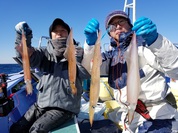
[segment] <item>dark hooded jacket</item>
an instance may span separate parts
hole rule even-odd
[[[49,40],[49,41],[46,48],[35,49],[35,51],[32,55],[30,59],[31,67],[33,68],[37,68],[41,73],[42,71],[43,75],[39,81],[37,88],[39,90],[38,95],[37,103],[39,107],[43,108],[48,107],[57,107],[66,110],[70,111],[76,114],[79,113],[80,109],[81,101],[81,95],[83,90],[82,85],[82,81],[85,79],[90,78],[90,75],[80,63],[81,62],[83,57],[81,56],[76,56],[77,64],[76,86],[77,90],[77,94],[75,95],[72,94],[69,82],[68,71],[68,61],[63,57],[63,53],[65,50],[66,46],[65,41],[66,43],[66,39],[61,40],[57,39],[59,40]],[[55,48],[55,43],[58,43],[58,54],[54,54],[56,53]]]

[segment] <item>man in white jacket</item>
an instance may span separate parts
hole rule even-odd
[[[105,26],[111,39],[110,43],[113,49],[102,53],[102,57],[101,73],[108,74],[108,81],[109,85],[113,88],[114,92],[114,96],[116,100],[120,103],[125,103],[127,100],[127,92],[126,88],[127,74],[127,65],[123,55],[129,45],[129,41],[130,33],[135,32],[137,36],[138,53],[139,63],[139,70],[141,87],[136,108],[133,119],[131,124],[126,123],[127,130],[134,133],[137,132],[170,132],[178,132],[178,114],[177,110],[176,101],[167,84],[164,76],[168,76],[171,78],[178,79],[178,49],[166,38],[157,32],[157,26],[148,18],[144,17],[138,18],[133,27],[128,16],[125,12],[121,11],[112,11],[106,18]],[[95,19],[91,19],[85,28],[84,33],[86,37],[86,41],[84,45],[84,57],[82,63],[85,68],[90,72],[90,60],[92,59],[94,46],[97,38],[97,33],[99,29],[99,22]],[[122,121],[124,116],[121,110],[117,110],[109,116],[114,122],[118,122]],[[121,38],[122,33],[127,37],[129,38]]]

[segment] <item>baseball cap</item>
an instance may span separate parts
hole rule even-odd
[[[117,17],[115,16],[122,17],[123,17],[127,19],[130,26],[131,24],[131,22],[129,17],[124,11],[116,10],[112,12],[107,15],[105,22],[105,28],[107,29],[110,22],[112,18]]]
[[[70,28],[68,24],[63,21],[62,19],[58,18],[56,18],[50,26],[49,29],[49,34],[51,39],[51,32],[54,30],[55,26],[60,25],[64,27],[68,32],[69,33],[70,32]]]

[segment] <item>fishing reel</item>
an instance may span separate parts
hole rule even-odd
[[[4,94],[7,98],[7,81],[6,83],[7,79],[7,75],[5,74],[0,74],[0,93],[4,93]],[[1,99],[1,94],[0,97]]]
[[[7,76],[9,75],[2,73],[4,74],[0,74],[0,117],[2,117],[8,115],[8,114],[13,108],[14,107],[14,103],[12,99],[7,97],[7,84],[6,80],[7,82]]]

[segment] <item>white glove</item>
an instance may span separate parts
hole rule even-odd
[[[28,47],[31,47],[31,40],[33,36],[32,34],[32,30],[31,29],[25,21],[21,22],[19,22],[15,27],[16,35],[16,39],[15,44],[18,45],[21,43],[22,33],[23,30],[24,32],[24,33],[26,36],[26,42]]]
[[[15,26],[16,36],[15,43],[15,47],[16,47],[20,44],[21,44],[22,35],[22,31],[24,31],[24,33],[26,36],[26,42],[28,47],[31,47],[31,40],[33,36],[32,34],[32,30],[31,29],[25,21],[21,22],[20,22]],[[20,52],[19,54],[19,50],[18,52],[16,48],[16,55],[17,57],[21,57]]]
[[[21,35],[22,33],[23,30],[26,36],[27,35],[32,34],[32,30],[31,29],[25,21],[21,21],[23,22],[20,22],[15,26],[15,30],[17,33]]]

